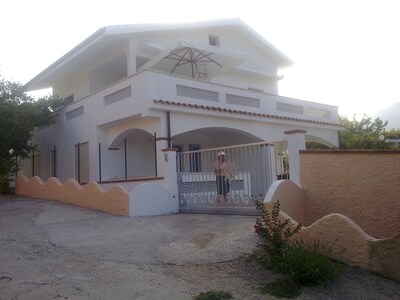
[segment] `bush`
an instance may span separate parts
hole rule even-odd
[[[287,279],[269,283],[263,286],[262,290],[260,291],[264,294],[269,294],[278,297],[291,298],[296,297],[300,295],[300,286],[296,283],[294,281]]]
[[[202,292],[198,295],[193,298],[195,300],[226,300],[233,299],[233,298],[230,292],[218,291],[210,291],[206,292]]]
[[[274,256],[272,261],[274,269],[287,276],[290,280],[303,285],[314,285],[323,283],[333,278],[340,272],[340,268],[339,264],[320,252],[324,252],[323,251],[317,242],[311,247],[307,247],[301,243],[295,243],[285,248],[281,255]]]
[[[285,275],[285,280],[268,284],[264,286],[263,291],[279,297],[296,297],[300,292],[300,285],[309,285],[320,284],[334,277],[340,272],[340,268],[338,264],[326,255],[330,251],[327,251],[316,242],[311,246],[305,245],[302,241],[298,242],[291,242],[290,238],[300,230],[301,225],[294,226],[289,219],[282,221],[280,215],[280,206],[279,201],[274,203],[271,211],[260,201],[256,201],[256,208],[261,213],[261,217],[256,219],[255,232],[261,237],[262,242],[259,246],[260,250],[258,256],[261,262],[274,270],[279,272]]]
[[[258,200],[259,201],[255,201],[256,209],[261,213],[261,217],[256,219],[255,232],[262,240],[262,242],[259,246],[261,252],[267,255],[266,263],[269,257],[277,255],[281,255],[282,251],[288,244],[291,237],[300,230],[301,226],[300,224],[295,227],[292,225],[290,219],[282,221],[280,217],[280,205],[279,201],[273,203],[272,211],[270,212],[263,202]]]

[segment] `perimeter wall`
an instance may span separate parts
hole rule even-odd
[[[301,185],[304,191],[304,225],[308,226],[325,216],[332,213],[339,213],[351,219],[369,235],[375,238],[389,238],[400,233],[400,150],[300,150],[301,180]]]

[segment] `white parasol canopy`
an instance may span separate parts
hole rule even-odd
[[[146,69],[154,69],[192,78],[211,78],[242,63],[245,59],[245,53],[221,48],[183,39],[180,39],[177,45],[165,49],[159,53],[141,67],[141,70]]]

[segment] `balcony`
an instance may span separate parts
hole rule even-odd
[[[239,117],[265,117],[283,121],[287,120],[302,121],[336,126],[338,122],[338,111],[336,106],[328,105],[291,98],[256,91],[237,88],[230,86],[168,74],[162,72],[146,70],[119,81],[93,94],[72,103],[64,108],[65,122],[77,118],[87,113],[93,113],[98,125],[111,123],[121,119],[150,116],[152,109],[172,109],[164,106],[174,106],[174,109],[183,110],[193,109],[201,107],[206,109],[203,113],[216,112],[225,112],[234,113]]]

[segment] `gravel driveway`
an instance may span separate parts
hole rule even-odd
[[[269,296],[260,294],[258,288],[261,283],[275,278],[276,274],[263,272],[244,258],[256,248],[257,238],[252,230],[256,217],[182,214],[155,217],[133,218],[115,216],[54,202],[15,196],[0,196],[0,299],[190,299],[202,291],[213,290],[231,291],[236,299],[275,299]],[[400,284],[373,274],[349,267],[342,277],[323,287],[305,289],[299,299],[400,299]]]

